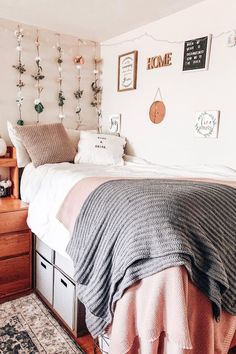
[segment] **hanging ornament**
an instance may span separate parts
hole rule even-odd
[[[94,50],[94,71],[93,69],[94,76],[94,80],[91,85],[91,86],[93,93],[93,99],[90,105],[96,109],[97,117],[97,121],[98,131],[101,132],[102,128],[102,117],[101,104],[102,92],[102,88],[100,85],[100,66],[102,62],[102,60],[98,58],[97,53],[97,44],[95,41]]]
[[[22,47],[21,43],[24,36],[23,31],[23,30],[18,24],[17,28],[14,33],[15,36],[17,41],[17,45],[16,49],[18,53],[18,63],[17,65],[13,65],[13,68],[17,70],[18,72],[18,80],[16,86],[18,89],[16,101],[18,107],[19,115],[17,122],[18,125],[24,125],[24,122],[22,118],[22,106],[24,98],[23,99],[22,93],[22,89],[25,85],[23,81],[22,80],[22,76],[25,72],[26,71],[25,66],[22,62]]]
[[[77,55],[74,59],[74,63],[76,67],[77,72],[78,86],[77,90],[75,91],[74,92],[74,96],[77,101],[77,105],[75,111],[75,112],[77,116],[77,130],[81,124],[81,110],[82,112],[81,103],[81,99],[83,95],[84,91],[85,90],[81,90],[81,67],[85,62],[85,61],[82,55]],[[80,47],[79,44],[80,44],[80,40],[78,40],[78,48]]]
[[[60,34],[57,34],[58,38],[56,46],[56,48],[58,52],[57,62],[58,68],[58,76],[57,80],[59,84],[58,98],[59,114],[58,116],[62,123],[64,119],[65,118],[64,109],[64,104],[66,99],[63,92],[62,87],[62,80],[63,82],[62,73],[62,65],[63,61],[62,54],[63,54],[60,41]]]
[[[39,99],[35,99],[34,103],[34,107],[37,113],[39,114],[43,112],[44,108],[44,107],[40,99],[38,98]]]
[[[85,61],[82,55],[79,55],[74,58],[74,63],[78,65],[82,65],[86,62]],[[79,42],[80,44],[80,39]]]
[[[162,97],[161,93],[160,88],[158,88],[154,98],[154,102],[151,104],[149,112],[149,116],[151,121],[155,124],[157,124],[161,123],[165,116],[166,110]],[[156,100],[158,93],[160,97],[160,100]]]
[[[35,58],[35,62],[37,67],[37,71],[35,75],[32,75],[32,77],[36,80],[36,84],[35,86],[37,90],[37,97],[34,101],[34,108],[37,113],[37,125],[39,122],[39,114],[43,112],[44,108],[44,107],[41,100],[41,93],[43,89],[44,88],[40,85],[41,79],[42,81],[45,77],[42,72],[43,71],[41,63],[40,50],[40,48],[39,33],[37,29],[37,33],[35,42],[36,50],[37,54]]]

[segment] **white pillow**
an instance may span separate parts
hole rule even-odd
[[[123,157],[124,153],[124,149],[126,142],[125,137],[119,137],[114,135],[100,134],[96,134],[86,131],[80,131],[80,138],[78,146],[78,153],[76,154],[74,162],[77,163],[89,163],[103,165],[123,165],[124,163]]]
[[[26,149],[23,144],[21,139],[17,133],[11,122],[7,121],[7,127],[9,136],[11,141],[13,145],[16,149],[17,164],[19,168],[24,167],[29,163],[31,162],[30,156],[29,155]]]
[[[68,135],[76,150],[77,152],[78,150],[78,144],[80,137],[80,132],[82,131],[71,128],[65,128]],[[97,133],[97,131],[95,130],[87,130],[92,133]]]
[[[78,148],[78,144],[80,137],[80,131],[75,129],[69,128],[65,128],[70,140],[71,140],[72,143],[76,150],[76,152]]]

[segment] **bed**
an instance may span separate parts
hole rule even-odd
[[[129,286],[116,301],[112,326],[106,327],[106,332],[110,339],[110,353],[115,354],[127,353],[134,354],[140,352],[146,354],[160,353],[175,354],[200,354],[227,353],[230,347],[235,346],[236,317],[229,315],[226,311],[222,311],[220,323],[216,322],[213,316],[211,302],[190,280],[185,268],[181,264],[177,267],[168,267],[161,272],[140,279]],[[68,244],[71,240],[71,233],[79,207],[64,210],[64,215],[67,215],[67,222],[62,223],[60,211],[66,200],[70,200],[69,193],[75,186],[79,186],[78,190],[81,190],[80,184],[95,179],[100,178],[99,186],[106,178],[115,180],[132,179],[162,179],[187,180],[196,179],[202,182],[215,181],[224,184],[236,185],[236,171],[229,168],[220,166],[176,167],[169,167],[154,165],[134,157],[126,156],[124,166],[102,166],[91,164],[76,164],[66,163],[42,165],[36,168],[30,163],[24,170],[21,182],[21,198],[29,204],[28,224],[34,234],[47,245],[68,259],[67,248]],[[205,329],[205,340],[196,328],[200,323]],[[81,197],[86,201],[97,182]],[[72,214],[68,225],[68,215]],[[145,297],[148,292],[150,297]]]

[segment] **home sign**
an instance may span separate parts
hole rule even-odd
[[[158,55],[154,57],[151,57],[147,59],[147,70],[149,70],[166,66],[168,66],[172,65],[172,61],[171,63],[172,57],[172,53],[167,53],[162,56],[163,55]]]

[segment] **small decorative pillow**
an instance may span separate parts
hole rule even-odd
[[[78,145],[80,137],[80,133],[81,131],[76,129],[70,128],[65,128],[68,135],[76,150],[78,150]],[[97,131],[95,130],[88,130],[88,131],[93,133],[97,133]]]
[[[78,152],[75,158],[74,163],[89,163],[103,165],[123,165],[124,163],[123,157],[124,153],[124,149],[126,142],[125,138],[112,135],[102,134],[96,134],[86,131],[81,131],[80,136],[80,140],[78,146]]]
[[[73,161],[76,153],[76,151],[73,145],[68,136],[64,127],[61,123],[56,123],[52,124],[38,125],[33,125],[21,126],[14,128],[21,139],[31,159],[34,166],[37,167],[44,164],[50,163],[69,162]]]
[[[8,134],[13,145],[16,149],[17,164],[19,168],[24,167],[29,163],[31,162],[30,156],[29,155],[26,149],[23,144],[21,139],[17,133],[11,122],[7,121]]]

